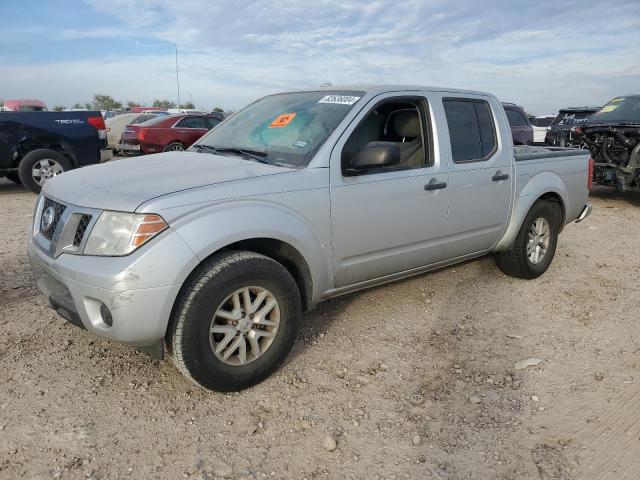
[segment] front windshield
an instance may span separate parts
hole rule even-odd
[[[640,123],[640,96],[634,96],[632,97],[617,97],[613,99],[590,118],[588,123]]]
[[[307,166],[317,151],[347,114],[365,93],[356,91],[319,91],[278,94],[265,97],[251,104],[220,124],[196,143],[190,150],[199,150],[198,144],[219,150],[223,154],[228,154],[228,149],[237,149],[259,153],[266,163],[279,164],[301,168]]]

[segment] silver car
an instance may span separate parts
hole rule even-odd
[[[514,151],[505,111],[493,95],[460,90],[398,86],[372,88],[350,87],[291,92],[267,96],[245,107],[203,137],[186,152],[170,152],[79,169],[60,175],[46,184],[38,201],[28,251],[38,289],[59,315],[101,337],[129,344],[159,359],[167,350],[177,367],[195,383],[207,389],[226,391],[244,389],[266,378],[279,366],[293,345],[303,312],[328,298],[492,253],[506,274],[527,279],[539,277],[551,264],[560,230],[568,223],[584,219],[591,211],[587,201],[590,178],[589,155],[582,151],[528,147]]]

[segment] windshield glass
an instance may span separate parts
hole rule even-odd
[[[589,123],[640,123],[640,96],[632,97],[617,97],[613,99],[589,119]]]
[[[364,96],[364,92],[352,91],[321,91],[279,94],[265,97],[251,104],[223,122],[197,142],[190,150],[198,150],[198,144],[219,149],[238,149],[256,151],[263,154],[263,160],[268,163],[290,165],[296,167],[306,167],[317,151],[358,100]]]
[[[593,115],[593,112],[575,111],[571,111],[567,112],[560,112],[554,121],[552,125],[576,125],[584,123],[589,116]]]

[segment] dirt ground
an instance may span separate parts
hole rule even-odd
[[[599,188],[591,195],[595,211],[587,221],[566,227],[550,270],[537,281],[520,281],[502,275],[490,257],[331,301],[305,316],[306,324],[292,354],[280,372],[257,387],[237,394],[204,393],[182,377],[168,361],[153,361],[128,347],[104,341],[69,324],[45,307],[32,285],[25,249],[35,196],[0,179],[0,479],[29,478],[149,479],[153,478],[396,479],[564,479],[637,480],[640,474],[640,195],[619,196]],[[542,362],[517,370],[514,363],[534,356]],[[324,447],[328,435],[338,443],[331,451]]]

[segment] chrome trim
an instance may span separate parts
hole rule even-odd
[[[33,234],[33,239],[38,248],[50,257],[56,258],[63,253],[78,255],[82,254],[91,231],[103,210],[80,207],[68,204],[48,195],[43,195],[38,204],[34,221]],[[45,196],[50,199],[66,207],[53,233],[52,240],[47,240],[40,232],[40,219]],[[83,215],[90,215],[91,219],[86,229],[81,242],[78,246],[74,246],[74,238],[79,223]]]
[[[592,205],[589,203],[587,203],[579,216],[575,221],[575,223],[579,223],[585,219],[591,214],[592,210]]]

